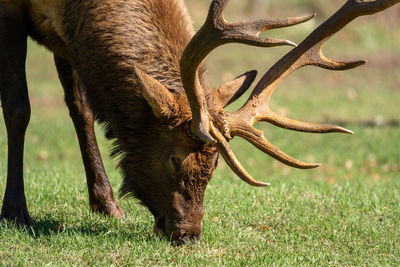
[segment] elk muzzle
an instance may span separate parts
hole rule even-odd
[[[204,215],[203,204],[203,199],[198,203],[192,199],[189,200],[184,198],[181,194],[175,192],[173,199],[172,204],[165,215],[155,218],[154,230],[156,234],[162,235],[175,242],[183,242],[200,240],[202,220]]]
[[[155,223],[154,228],[155,233],[161,235],[165,236],[171,241],[175,242],[184,243],[190,241],[195,241],[200,239],[201,231],[201,220],[197,222],[176,221],[176,220],[167,216],[163,216],[156,219]]]

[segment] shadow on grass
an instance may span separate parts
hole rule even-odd
[[[34,237],[47,236],[53,235],[58,232],[59,232],[57,228],[61,226],[61,223],[50,216],[46,216],[46,218],[44,219],[35,220],[33,221],[33,225],[29,230],[29,234]]]
[[[46,214],[39,218],[33,221],[33,226],[28,229],[24,227],[19,226],[12,222],[2,220],[0,223],[2,229],[8,229],[14,231],[25,232],[33,238],[38,239],[44,236],[47,237],[64,235],[69,236],[77,235],[95,237],[106,237],[112,239],[128,239],[131,241],[143,241],[145,242],[153,240],[157,238],[152,232],[148,225],[140,223],[136,224],[131,223],[126,220],[121,221],[107,220],[101,220],[105,219],[100,216],[98,221],[87,221],[83,218],[75,224],[61,220],[49,214]]]

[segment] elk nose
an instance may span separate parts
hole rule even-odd
[[[179,244],[187,244],[194,241],[199,241],[200,239],[200,235],[190,235],[184,234],[178,241]]]
[[[154,230],[156,234],[165,236],[174,242],[178,242],[180,244],[185,244],[190,242],[200,240],[201,226],[193,225],[191,226],[187,225],[184,227],[172,227],[172,229],[166,229],[165,220],[167,219],[164,217],[160,217],[156,219],[154,226]]]
[[[200,239],[200,233],[185,232],[185,230],[180,230],[170,235],[169,237],[172,242],[176,242],[177,244],[182,245],[197,241],[201,240]]]
[[[170,240],[179,244],[185,244],[191,242],[200,240],[201,228],[196,225],[184,225],[186,226],[176,227],[173,229],[166,229],[166,233],[165,233]]]

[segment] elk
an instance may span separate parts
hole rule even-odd
[[[27,0],[0,0],[0,92],[8,138],[8,161],[7,182],[0,219],[12,220],[20,225],[30,226],[32,222],[26,203],[23,178],[23,152],[25,132],[30,119],[30,107],[25,74],[25,62],[28,36],[53,51],[56,67],[64,90],[66,102],[77,133],[86,175],[91,210],[122,218],[124,213],[115,200],[103,166],[93,127],[95,119],[105,125],[107,138],[116,140],[112,155],[118,157],[123,179],[121,194],[132,194],[146,206],[155,218],[154,230],[174,241],[198,239],[201,232],[204,192],[217,164],[219,153],[242,181],[254,186],[266,186],[270,184],[255,180],[240,164],[227,143],[235,136],[242,137],[267,154],[284,163],[297,168],[314,168],[320,164],[301,162],[287,155],[267,141],[262,132],[252,127],[255,122],[263,121],[291,130],[318,133],[338,132],[347,133],[352,132],[338,126],[319,125],[295,121],[276,114],[268,107],[269,99],[279,83],[295,70],[307,65],[312,65],[333,70],[346,70],[362,65],[366,61],[336,61],[325,57],[321,52],[323,44],[333,35],[357,17],[376,13],[397,4],[400,0],[349,0],[335,14],[316,29],[298,46],[287,40],[259,37],[259,33],[275,28],[292,26],[312,19],[315,15],[293,18],[265,20],[242,23],[228,23],[222,14],[229,0],[212,0],[205,23],[196,34],[183,0],[61,0],[57,1]],[[255,79],[256,71],[250,71],[217,88],[208,87],[205,75],[204,59],[214,48],[228,43],[240,43],[254,46],[269,47],[285,45],[295,46],[267,72],[256,85],[244,106],[233,113],[224,112],[224,107],[237,99],[249,88]]]

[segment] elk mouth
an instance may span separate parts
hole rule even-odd
[[[167,225],[170,225],[170,223],[167,224],[167,220],[168,220],[166,216],[162,216],[155,218],[154,231],[157,235],[165,236],[166,237],[172,242],[176,242],[179,244],[185,244],[194,241],[198,241],[200,238],[200,234],[194,234],[190,228],[190,225],[187,225],[174,222],[172,227],[167,228]]]

